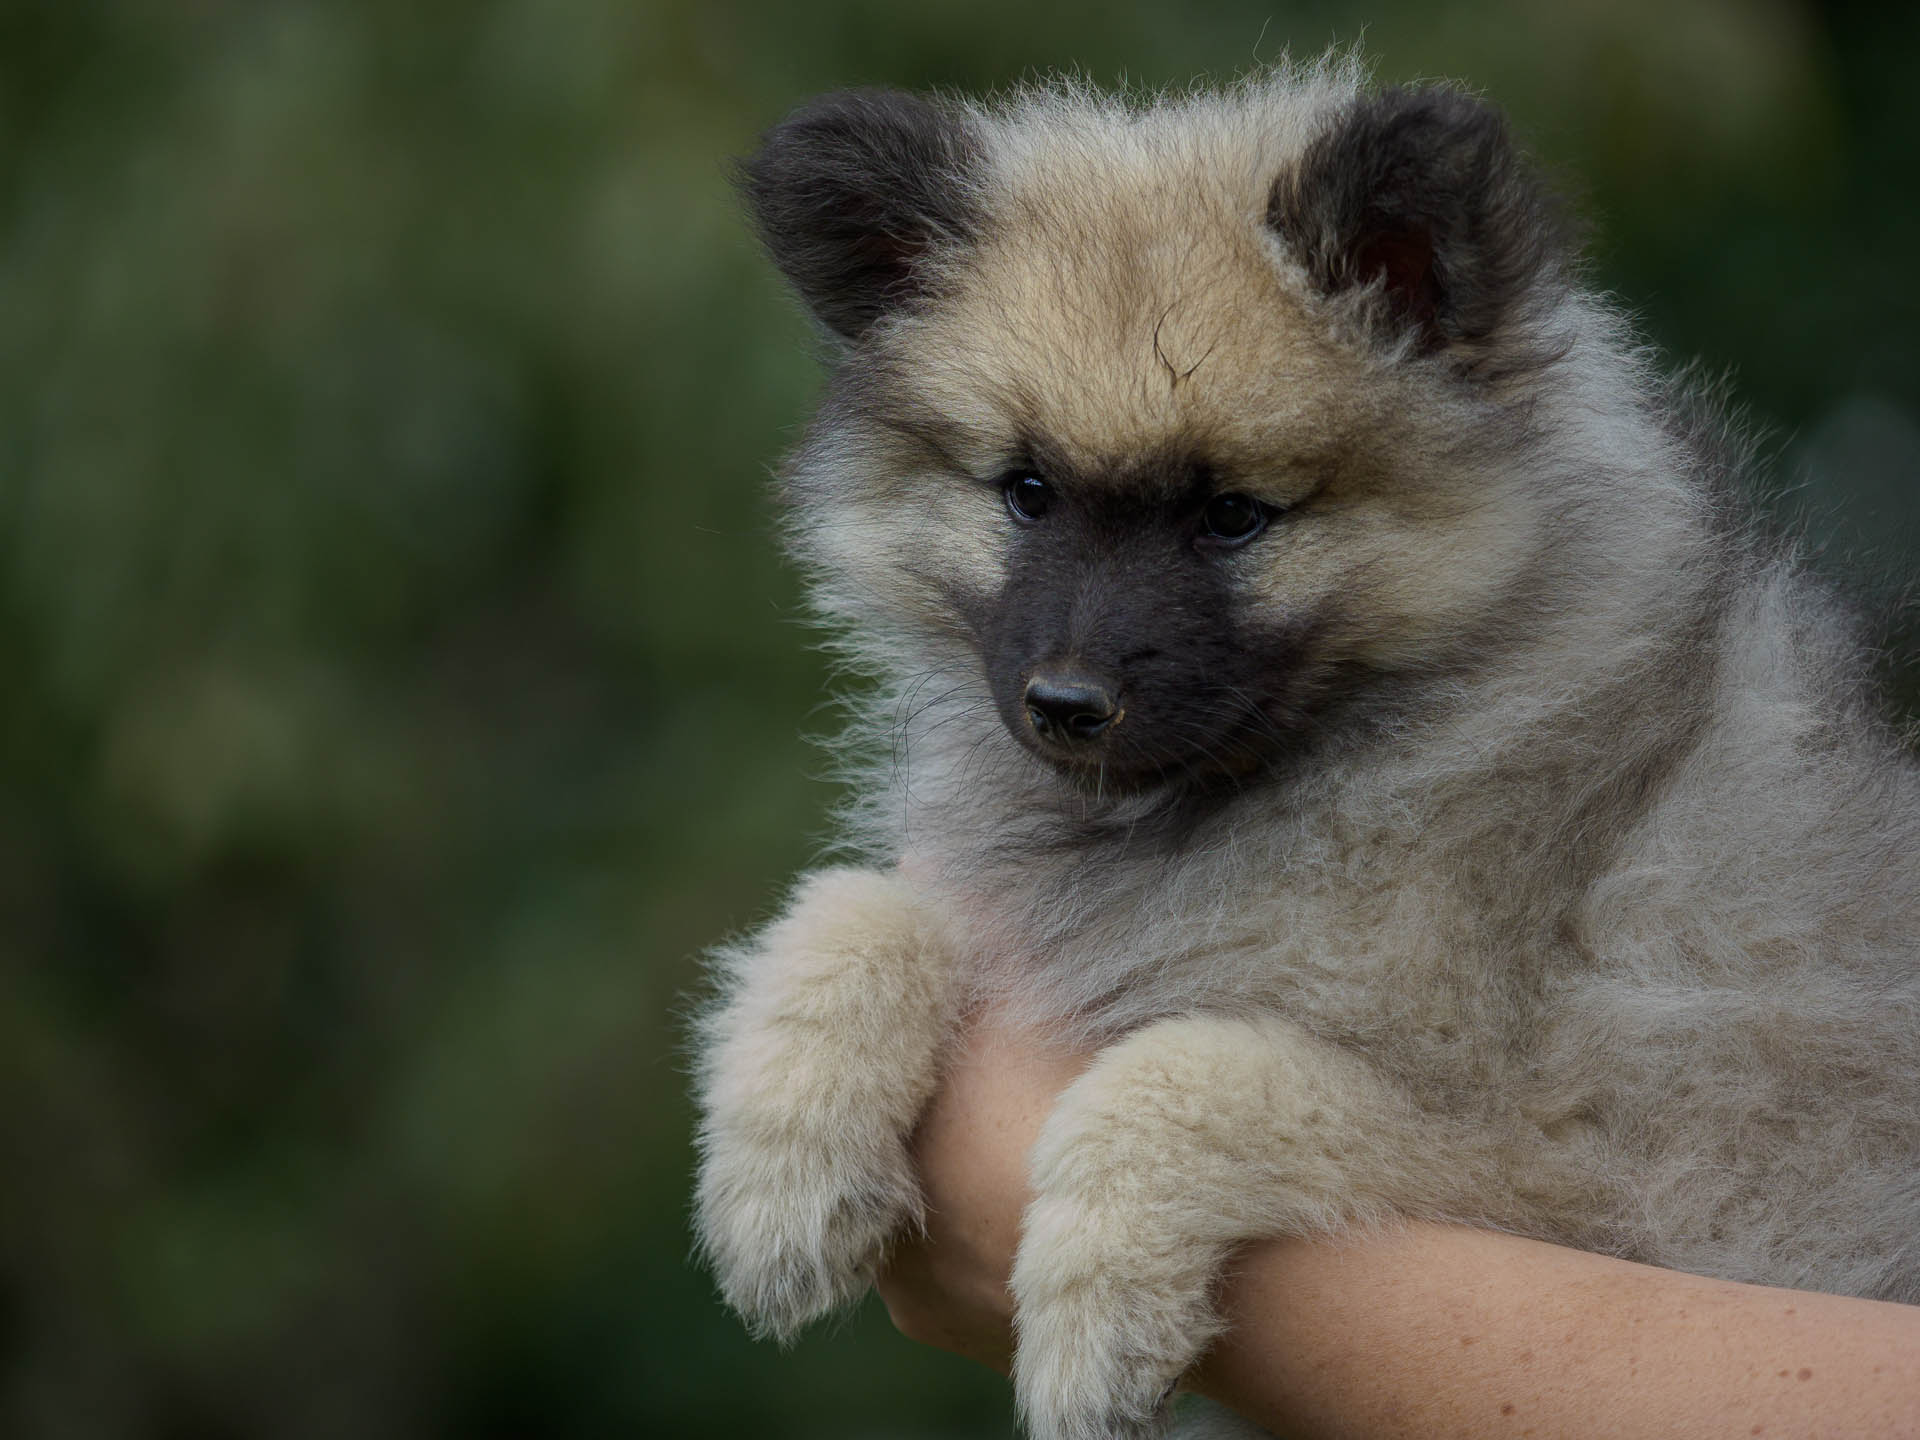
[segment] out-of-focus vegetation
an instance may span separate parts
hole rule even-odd
[[[1902,556],[1920,510],[1920,368],[1916,365],[1920,10],[1779,0],[1109,4],[510,0],[468,4],[269,0],[9,0],[0,18],[0,1432],[19,1437],[988,1436],[1011,1427],[1000,1381],[895,1338],[876,1308],[788,1353],[749,1344],[687,1262],[688,1113],[677,1030],[701,946],[755,919],[817,843],[832,796],[804,742],[825,683],[773,544],[760,478],[804,414],[815,383],[806,326],[752,248],[723,179],[726,160],[806,94],[855,82],[988,88],[1054,68],[1159,86],[1364,34],[1383,77],[1460,76],[1496,95],[1599,221],[1596,272],[1673,352],[1733,367],[1832,554]]]

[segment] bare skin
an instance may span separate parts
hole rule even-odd
[[[1412,1225],[1333,1241],[1271,1241],[1247,1247],[1219,1297],[1231,1328],[1187,1385],[1275,1431],[1299,1437],[1536,1437],[1687,1440],[1697,1437],[1920,1438],[1920,1308],[1709,1280],[1507,1236],[1453,1227]],[[1007,1286],[1027,1194],[1026,1157],[1058,1092],[1079,1073],[1087,1057],[1051,1050],[1031,1037],[985,1025],[974,1031],[920,1131],[919,1153],[930,1209],[928,1238],[896,1254],[878,1286],[896,1324],[908,1337],[954,1351],[1005,1372],[1010,1364],[1012,1308]]]

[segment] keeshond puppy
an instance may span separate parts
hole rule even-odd
[[[1376,90],[1338,59],[1212,93],[1126,101],[1063,82],[981,105],[874,91],[827,96],[777,126],[743,168],[744,194],[771,256],[836,343],[826,398],[780,480],[794,547],[820,613],[869,677],[849,745],[867,758],[848,832],[864,863],[805,876],[775,923],[719,955],[720,987],[701,1027],[699,1235],[727,1300],[757,1330],[783,1337],[860,1292],[921,1207],[907,1145],[959,1016],[986,1002],[1103,1048],[1045,1125],[1016,1269],[1018,1399],[1039,1440],[1156,1435],[1172,1388],[1218,1330],[1209,1299],[1222,1260],[1240,1241],[1420,1217],[1466,1222],[1735,1280],[1920,1302],[1920,771],[1875,706],[1867,650],[1847,612],[1742,518],[1740,448],[1711,403],[1660,377],[1619,311],[1584,287],[1562,215],[1490,106],[1451,88]]]

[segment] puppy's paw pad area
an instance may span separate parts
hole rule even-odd
[[[1014,1383],[1033,1440],[1144,1440],[1167,1433],[1172,1392],[1178,1379],[1198,1357],[1214,1330],[1206,1313],[1204,1286],[1196,1297],[1179,1285],[1172,1294],[1116,1283],[1111,1273],[1066,1264],[1058,1253],[1047,1263],[1016,1268],[1015,1291],[1019,1307]]]
[[[858,1298],[870,1286],[889,1246],[899,1233],[919,1223],[919,1199],[903,1158],[896,1175],[835,1174],[819,1164],[778,1164],[761,1157],[755,1162],[728,1164],[716,1159],[703,1168],[697,1215],[700,1244],[716,1276],[722,1296],[755,1335],[789,1342],[807,1325]]]

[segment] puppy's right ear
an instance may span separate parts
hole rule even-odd
[[[899,92],[875,90],[837,93],[812,101],[768,133],[757,152],[739,166],[738,182],[772,258],[818,317],[838,335],[857,342],[884,315],[924,294],[929,263],[938,250],[964,243],[978,230],[971,177],[978,163],[978,145],[963,111]]]
[[[1571,236],[1564,215],[1514,145],[1502,112],[1461,92],[1440,87],[1363,95],[1333,114],[1294,170],[1274,182],[1267,221],[1302,261],[1316,287],[1329,296],[1350,293],[1370,298],[1383,331],[1396,336],[1411,331],[1421,351],[1452,350],[1481,360],[1489,369],[1555,357],[1565,351],[1558,337],[1538,337],[1519,324],[1532,302],[1564,290]]]

